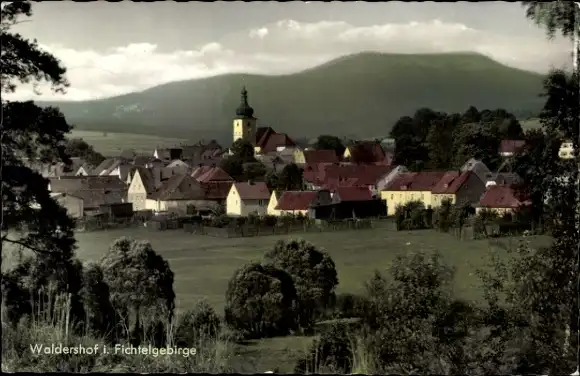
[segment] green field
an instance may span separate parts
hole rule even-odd
[[[109,244],[117,238],[126,235],[136,239],[149,240],[157,252],[167,259],[175,275],[175,288],[178,309],[187,309],[193,307],[198,300],[205,298],[221,312],[224,305],[225,293],[228,281],[236,269],[252,260],[259,261],[266,250],[270,249],[278,239],[303,238],[327,250],[336,263],[339,279],[338,292],[350,292],[355,293],[363,291],[363,283],[371,277],[375,269],[386,270],[397,255],[416,250],[438,250],[449,264],[454,265],[457,269],[456,280],[456,294],[470,300],[478,300],[481,296],[479,281],[474,272],[476,268],[483,267],[486,263],[486,255],[491,246],[487,240],[471,241],[460,241],[449,235],[431,231],[398,232],[382,228],[368,230],[316,233],[309,233],[292,236],[269,236],[248,238],[226,239],[191,235],[180,230],[159,232],[146,229],[118,230],[77,234],[78,246],[78,256],[83,260],[99,260],[107,250]],[[517,241],[508,238],[501,240],[506,244],[515,246]],[[499,250],[504,255],[505,250]]]
[[[156,147],[170,147],[187,141],[185,139],[173,138],[166,138],[157,136],[126,133],[116,133],[91,131],[72,130],[70,138],[81,138],[94,147],[96,151],[106,156],[118,156],[124,149],[134,149],[138,154],[145,153],[152,154]]]
[[[176,293],[178,310],[190,309],[201,299],[206,298],[221,315],[223,311],[227,283],[236,269],[252,260],[259,261],[278,239],[303,238],[327,250],[335,262],[339,279],[338,292],[362,292],[364,283],[373,275],[374,270],[387,271],[395,256],[416,250],[439,250],[447,263],[456,267],[456,278],[455,291],[458,296],[476,302],[482,298],[479,280],[475,274],[476,268],[486,268],[488,252],[493,248],[487,240],[458,240],[451,235],[429,230],[409,232],[398,232],[384,227],[367,230],[300,234],[292,236],[270,236],[236,239],[225,239],[191,235],[180,230],[168,231],[156,231],[142,228],[85,233],[77,233],[78,255],[83,261],[98,261],[107,251],[109,244],[121,236],[128,236],[142,240],[149,240],[157,252],[167,259],[175,275],[174,289]],[[289,337],[254,340],[236,347],[236,357],[233,361],[238,372],[263,372],[277,367],[281,372],[292,372],[297,358],[305,352],[313,337]],[[517,238],[504,238],[500,241],[507,247],[517,247]],[[548,238],[538,237],[533,240],[536,245],[547,244]],[[507,256],[506,249],[496,248],[503,257]],[[2,267],[6,268],[11,263],[5,257]]]

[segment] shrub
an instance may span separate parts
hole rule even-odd
[[[236,271],[229,282],[226,294],[225,321],[234,329],[239,331],[248,338],[256,338],[288,334],[291,330],[296,328],[293,308],[296,301],[296,291],[292,279],[285,271],[251,262]]]
[[[203,300],[195,306],[195,308],[184,313],[179,317],[175,335],[175,344],[179,347],[195,347],[201,340],[208,339],[215,339],[220,330],[220,319],[210,304]]]
[[[302,240],[298,241],[294,240],[287,242],[281,241],[277,242],[274,248],[265,254],[265,264],[282,270],[290,275],[296,288],[298,301],[297,310],[299,323],[302,328],[309,328],[315,319],[320,316],[328,305],[338,283],[337,273],[334,262],[327,252],[317,248],[312,244]]]
[[[105,283],[109,286],[111,303],[122,319],[127,319],[130,327],[129,333],[134,343],[139,344],[142,334],[140,325],[144,324],[146,329],[158,327],[160,319],[166,323],[171,321],[173,315],[175,295],[173,288],[174,275],[165,259],[156,253],[148,242],[140,242],[124,237],[113,242],[108,253],[102,258],[101,263]],[[164,342],[162,338],[157,338],[157,342]]]
[[[339,374],[348,374],[352,372],[353,366],[353,354],[351,342],[351,335],[346,325],[337,323],[322,332],[320,338],[314,341],[307,354],[298,360],[294,370],[297,374],[329,372]]]
[[[94,335],[99,337],[111,334],[110,331],[113,327],[116,319],[112,305],[109,298],[109,286],[105,283],[102,268],[96,264],[89,264],[85,269],[83,277],[83,286],[80,292],[81,297],[86,316],[86,325],[89,334]]]
[[[337,295],[333,305],[335,317],[340,318],[353,318],[362,317],[364,313],[364,310],[368,303],[365,297],[359,295],[348,293],[343,293]]]

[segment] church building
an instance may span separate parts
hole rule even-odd
[[[233,143],[240,139],[249,142],[253,145],[256,154],[268,154],[281,151],[288,148],[296,148],[295,142],[285,134],[278,133],[270,127],[264,127],[256,128],[257,120],[254,116],[254,109],[248,103],[248,92],[244,86],[241,93],[241,101],[236,111],[236,116],[233,121]]]

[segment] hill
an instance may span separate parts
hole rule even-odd
[[[105,99],[77,102],[44,102],[39,104],[59,106],[69,121],[80,130],[112,131],[194,139],[211,138],[230,140],[232,118],[238,105],[242,85],[247,85],[249,100],[261,125],[268,125],[297,137],[312,137],[326,132],[342,136],[371,137],[386,135],[398,117],[413,114],[418,108],[427,107],[442,111],[465,111],[471,104],[480,109],[503,108],[513,113],[538,111],[542,103],[538,95],[542,88],[543,76],[505,66],[479,54],[469,53],[408,55],[396,54],[363,53],[340,58],[314,68],[290,75],[271,76],[243,74],[229,74],[202,79],[174,82],[157,86],[143,91]]]

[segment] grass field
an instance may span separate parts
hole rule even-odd
[[[470,241],[459,241],[451,235],[430,231],[398,232],[387,229],[378,228],[369,230],[317,233],[309,233],[291,236],[271,236],[237,239],[224,239],[191,235],[180,230],[156,232],[144,229],[118,230],[77,234],[79,259],[97,261],[104,255],[112,241],[122,236],[128,236],[142,240],[149,240],[157,252],[167,259],[175,275],[175,288],[178,309],[187,309],[193,307],[198,300],[205,298],[221,312],[223,308],[227,284],[234,271],[244,264],[253,260],[259,261],[266,250],[270,249],[278,239],[303,238],[328,251],[336,264],[339,280],[338,292],[362,292],[364,283],[372,276],[375,269],[386,270],[397,255],[414,250],[438,250],[447,262],[457,268],[456,279],[456,294],[470,300],[478,300],[481,296],[479,281],[474,272],[476,268],[483,267],[487,261],[487,254],[491,247],[487,240]],[[516,246],[517,241],[505,237],[504,244]],[[504,255],[506,250],[499,250]]]
[[[165,138],[156,136],[126,133],[107,133],[95,131],[82,131],[72,130],[71,138],[81,138],[94,147],[96,151],[106,156],[116,156],[126,149],[132,149],[139,153],[148,153],[152,154],[156,147],[170,147],[185,142],[185,139],[171,138]]]
[[[373,275],[374,270],[386,271],[396,256],[415,250],[439,250],[447,263],[456,267],[456,295],[477,302],[481,297],[481,288],[475,270],[486,266],[488,252],[493,248],[487,240],[458,240],[451,235],[429,230],[409,232],[399,232],[383,228],[368,230],[318,233],[309,233],[291,236],[269,236],[239,239],[224,239],[191,235],[179,230],[158,232],[145,229],[118,230],[77,234],[78,256],[84,261],[98,261],[105,253],[112,241],[124,235],[143,240],[149,240],[157,252],[167,259],[175,275],[174,289],[177,296],[177,309],[182,310],[191,308],[201,299],[205,297],[222,315],[227,284],[234,271],[247,262],[261,259],[265,251],[270,249],[278,239],[303,238],[327,250],[335,262],[339,279],[338,292],[362,292],[364,283]],[[262,372],[276,368],[281,372],[292,372],[297,358],[305,353],[314,337],[298,337],[291,336],[252,341],[236,346],[234,363],[238,372]],[[517,238],[502,238],[503,245],[517,247]],[[536,237],[532,240],[536,245],[547,244],[548,238]],[[3,269],[11,263],[5,258],[3,262]],[[501,255],[506,256],[507,251],[497,248]]]

